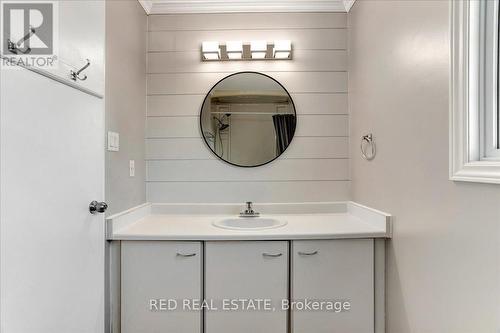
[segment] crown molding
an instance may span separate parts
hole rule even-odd
[[[347,11],[348,13],[354,4],[356,0],[343,0],[344,5],[346,13]]]
[[[253,0],[234,0],[230,1],[224,0],[138,0],[148,15],[151,14],[169,14],[192,13],[227,13],[250,12],[348,12],[356,0]]]
[[[145,11],[148,16],[151,13],[153,5],[153,1],[151,0],[138,0],[141,5]]]

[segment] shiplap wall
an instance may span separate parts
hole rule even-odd
[[[155,15],[149,16],[148,65],[148,108],[146,141],[147,185],[148,202],[243,202],[249,200],[257,202],[291,202],[349,200],[350,180],[348,150],[347,79],[347,16],[342,13],[249,13],[245,14],[211,14]],[[218,160],[205,145],[200,133],[198,117],[204,96],[217,81],[230,74],[239,71],[257,71],[265,73],[280,81],[292,95],[298,116],[296,135],[288,150],[274,162],[258,168],[238,168]],[[200,45],[203,40],[217,40],[223,42],[229,40],[270,40],[289,39],[294,43],[294,61],[200,62]]]

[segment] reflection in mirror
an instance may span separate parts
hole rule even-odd
[[[275,159],[283,153],[289,145],[295,132],[296,124],[296,114],[293,102],[290,96],[281,84],[267,75],[251,72],[243,72],[228,76],[216,84],[207,95],[202,106],[200,121],[203,136],[208,146],[218,157],[227,162],[238,166],[251,167],[265,164]]]

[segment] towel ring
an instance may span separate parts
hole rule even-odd
[[[361,150],[361,154],[364,160],[370,161],[374,159],[376,155],[376,148],[373,135],[371,132],[370,134],[364,135],[361,139],[361,144],[360,146]],[[368,150],[369,146],[371,148]]]

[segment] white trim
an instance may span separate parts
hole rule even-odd
[[[451,4],[451,53],[450,98],[449,124],[450,128],[449,167],[450,179],[456,181],[462,181],[500,184],[500,162],[481,160],[479,149],[479,139],[475,132],[479,132],[479,91],[470,83],[480,79],[475,71],[469,71],[470,64],[475,62],[475,54],[469,54],[469,31],[475,34],[477,29],[470,29],[469,22],[470,12],[476,9],[469,6],[471,2],[467,0],[450,0]],[[471,131],[478,127],[477,131]]]
[[[294,1],[286,0],[274,0],[270,1],[256,0],[231,0],[233,1],[222,0],[139,0],[147,14],[169,14],[192,13],[224,13],[257,12],[346,12],[354,5],[355,0],[298,0]]]
[[[354,4],[356,0],[343,0],[346,13],[347,12],[349,12]]]
[[[481,57],[485,61],[484,67],[484,71],[480,71],[484,76],[481,81],[484,85],[484,94],[485,100],[481,107],[485,110],[482,113],[484,118],[481,122],[482,127],[480,132],[484,134],[481,138],[481,159],[484,160],[500,158],[500,150],[497,146],[497,127],[498,121],[496,112],[490,112],[493,110],[498,110],[498,103],[497,99],[498,89],[497,83],[498,79],[497,75],[498,71],[497,65],[498,61],[498,11],[499,1],[488,1],[481,2],[483,6],[482,10],[483,12],[485,23],[483,27],[484,33],[481,39],[486,44],[481,48],[485,54]]]
[[[151,12],[153,5],[153,0],[138,0],[141,5],[145,11],[148,16]]]

